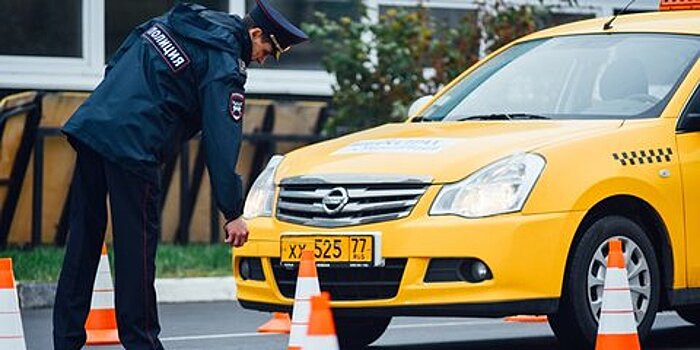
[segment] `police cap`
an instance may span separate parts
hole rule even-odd
[[[268,4],[263,0],[256,0],[256,6],[248,13],[256,25],[262,29],[265,34],[269,36],[273,46],[277,60],[281,54],[288,51],[292,46],[303,42],[309,39],[306,33],[294,25],[275,9]]]

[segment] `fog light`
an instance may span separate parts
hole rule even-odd
[[[487,265],[483,261],[476,259],[469,259],[464,261],[460,268],[461,273],[463,278],[467,281],[473,283],[477,283],[492,279],[493,277],[491,272]]]
[[[485,264],[481,262],[477,262],[473,264],[472,265],[472,276],[479,280],[484,280],[488,278],[489,276],[489,271]]]

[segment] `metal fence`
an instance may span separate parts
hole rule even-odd
[[[0,178],[0,186],[7,187],[7,194],[3,202],[0,217],[0,248],[7,247],[9,232],[15,218],[15,212],[22,193],[22,187],[30,167],[31,154],[34,153],[33,164],[32,188],[31,203],[31,237],[27,244],[32,247],[42,244],[42,235],[45,174],[47,170],[45,164],[45,145],[48,138],[63,138],[59,127],[46,127],[41,125],[42,111],[42,101],[48,94],[38,93],[30,102],[0,112],[0,135],[5,136],[4,129],[8,120],[14,117],[25,116],[24,127],[16,153],[9,178]],[[178,205],[179,209],[177,227],[174,237],[174,243],[187,244],[190,240],[190,227],[193,217],[198,196],[202,188],[205,171],[205,162],[202,144],[198,137],[182,145],[178,154],[162,166],[162,188],[161,211],[165,206],[165,199],[171,186],[177,166],[179,171],[179,192]],[[267,161],[275,152],[279,143],[288,142],[307,144],[321,140],[319,133],[320,127],[326,118],[327,108],[319,109],[317,123],[312,133],[306,134],[281,133],[273,128],[276,115],[276,103],[270,103],[266,108],[261,127],[243,135],[243,141],[253,145],[252,163],[249,174],[240,174],[252,180],[264,167]],[[68,224],[70,189],[64,201],[52,244],[64,245],[70,229]],[[212,194],[210,202],[210,242],[219,242],[221,230],[220,217]],[[198,143],[196,154],[191,155],[192,142]],[[248,187],[253,182],[248,180]]]

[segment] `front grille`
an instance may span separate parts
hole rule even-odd
[[[277,205],[277,216],[279,220],[308,226],[325,227],[337,227],[357,225],[394,220],[408,216],[430,184],[430,179],[391,176],[365,176],[361,179],[340,176],[326,177],[303,177],[286,179],[281,182]]]
[[[318,276],[321,290],[329,292],[333,300],[342,301],[389,299],[395,297],[398,292],[400,283],[403,275],[407,259],[386,259],[384,267],[360,268],[343,267],[335,268],[318,268]],[[271,259],[275,280],[280,291],[286,298],[294,299],[298,271],[298,265],[292,268],[280,265],[280,259]]]

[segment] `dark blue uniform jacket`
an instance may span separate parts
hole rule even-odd
[[[201,131],[206,154],[207,163],[218,205],[228,221],[242,214],[242,188],[240,178],[235,171],[240,147],[244,105],[244,85],[246,81],[246,68],[250,61],[252,43],[240,18],[194,5],[178,5],[164,15],[144,23],[134,30],[108,64],[104,79],[94,92],[63,127],[63,132],[93,149],[111,161],[144,176],[147,180],[156,179],[161,164],[179,150],[181,144]]]

